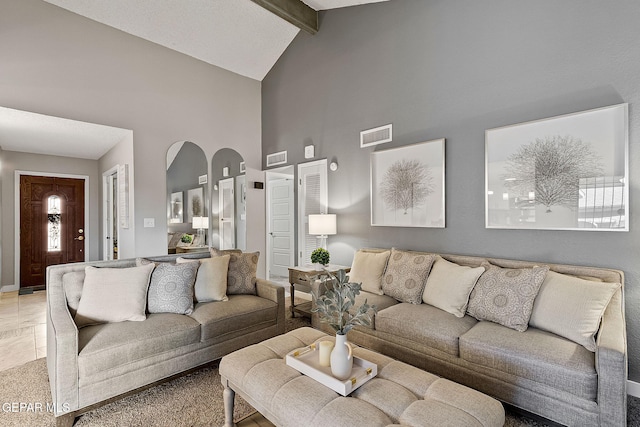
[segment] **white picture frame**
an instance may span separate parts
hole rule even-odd
[[[601,108],[487,130],[485,134],[485,224],[486,228],[556,230],[629,231],[628,210],[629,191],[628,178],[628,104],[624,103]]]
[[[370,185],[371,203],[371,226],[378,226],[445,228],[445,140],[444,138],[371,153]]]

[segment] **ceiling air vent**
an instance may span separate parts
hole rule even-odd
[[[277,165],[279,165],[287,163],[287,151],[282,151],[276,153],[270,154],[266,156],[266,166],[269,167]]]
[[[367,130],[360,132],[360,147],[363,148],[384,143],[392,141],[392,123],[387,125]]]

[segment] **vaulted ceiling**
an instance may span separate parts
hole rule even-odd
[[[76,0],[43,0],[77,14],[241,75],[261,81],[302,28],[313,33],[305,19],[321,10],[353,6],[390,0],[282,0],[191,0],[187,1],[165,0],[118,0],[98,1]],[[128,135],[129,131],[0,107],[0,146],[7,150],[92,159],[97,159]]]

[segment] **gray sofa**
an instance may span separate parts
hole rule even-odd
[[[575,283],[588,285],[584,289],[612,283],[621,284],[603,306],[604,313],[595,339],[595,351],[589,351],[585,347],[562,336],[530,326],[521,332],[490,321],[480,321],[463,311],[460,318],[429,304],[400,302],[393,297],[363,291],[357,298],[355,308],[367,299],[368,303],[377,305],[379,311],[374,317],[371,327],[358,326],[349,332],[348,340],[483,392],[515,407],[561,424],[572,426],[626,426],[627,351],[624,306],[624,277],[622,272],[605,268],[583,267],[456,255],[439,255],[445,260],[461,266],[477,267],[488,261],[492,265],[512,269],[520,269],[548,265],[550,272],[562,273],[562,277],[576,278]],[[314,312],[311,325],[326,332],[332,331]],[[319,295],[326,289],[317,281],[312,286],[312,290]],[[534,303],[543,304],[543,298],[538,294]],[[545,313],[541,307],[533,307],[540,313]],[[569,299],[560,304],[572,305]],[[378,252],[382,250],[374,249],[365,251]]]
[[[72,425],[77,416],[104,404],[171,378],[218,359],[229,353],[246,346],[283,333],[285,328],[284,288],[257,278],[256,289],[257,295],[229,295],[229,301],[197,303],[191,315],[168,313],[147,314],[145,321],[128,321],[102,324],[78,328],[74,322],[74,316],[82,291],[85,266],[125,268],[137,266],[135,258],[115,261],[103,261],[52,266],[47,269],[47,366],[57,425]],[[178,255],[147,258],[155,262],[174,262]],[[209,253],[181,255],[185,258],[209,258]]]

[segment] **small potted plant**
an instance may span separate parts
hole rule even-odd
[[[341,379],[347,378],[350,374],[352,366],[351,348],[346,339],[346,333],[356,325],[370,326],[372,321],[370,312],[374,314],[378,311],[375,305],[368,305],[367,300],[354,311],[349,310],[355,305],[356,296],[361,292],[361,283],[350,283],[345,271],[341,269],[334,274],[326,271],[320,275],[325,291],[322,295],[312,294],[315,305],[311,312],[317,312],[321,322],[329,324],[336,333],[336,343],[331,355],[331,369],[334,376]]]
[[[312,252],[311,257],[311,262],[315,264],[317,270],[321,270],[330,263],[330,253],[326,249],[322,248],[317,248]]]

